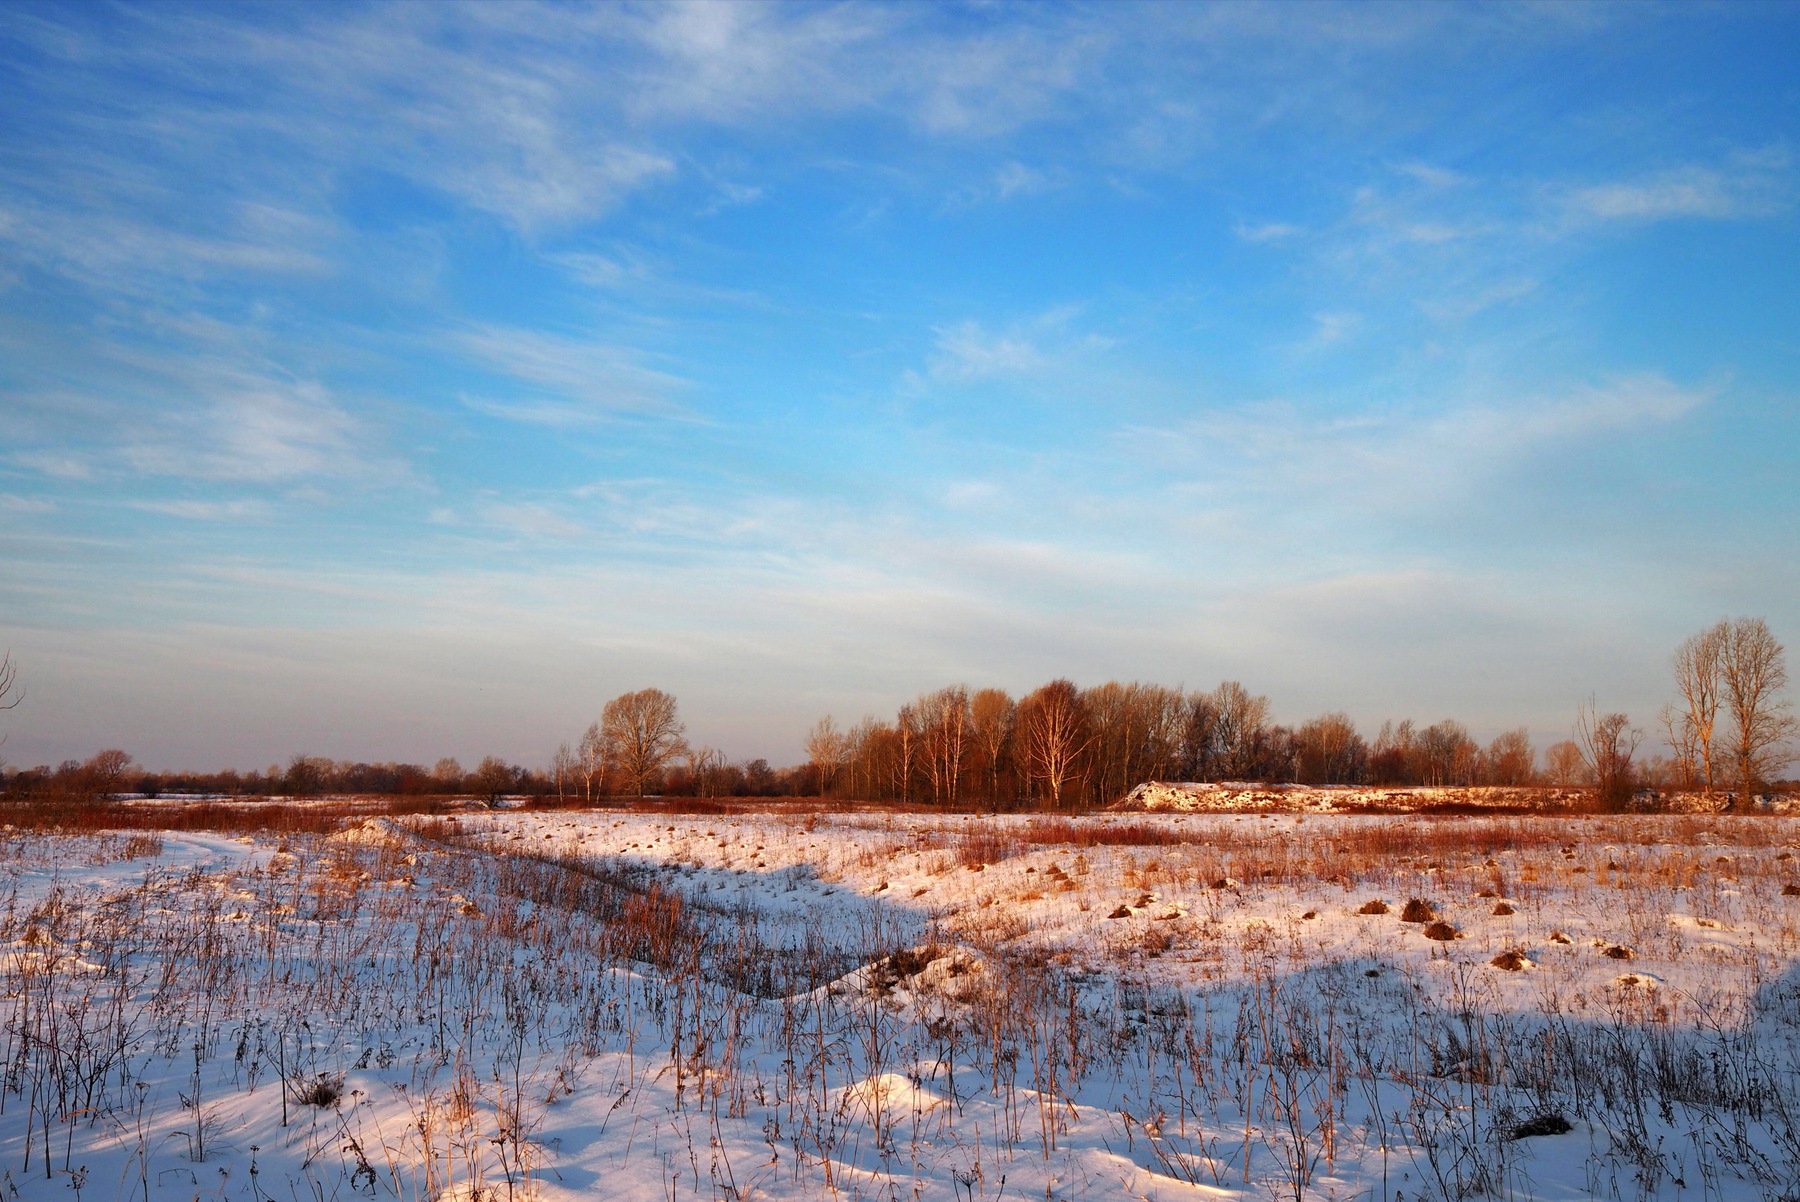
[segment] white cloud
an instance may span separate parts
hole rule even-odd
[[[1566,191],[1565,203],[1572,216],[1593,220],[1649,222],[1693,218],[1728,220],[1768,215],[1778,207],[1778,193],[1768,171],[1758,168],[1727,171],[1701,166],[1688,167],[1639,178],[1571,188]]]
[[[562,268],[579,281],[591,287],[610,290],[626,287],[640,282],[649,276],[647,269],[642,263],[619,257],[588,253],[568,252],[549,256],[549,260]]]
[[[668,4],[621,15],[620,30],[656,56],[638,67],[628,103],[636,118],[654,122],[693,118],[722,122],[760,121],[798,111],[839,110],[871,102],[880,87],[880,74],[874,70],[883,39],[895,31],[895,13],[872,6],[814,8],[689,2]]]
[[[56,451],[27,451],[10,454],[7,459],[23,468],[52,478],[79,481],[92,480],[95,476],[95,466],[90,458],[82,455]]]
[[[1315,314],[1313,318],[1313,334],[1298,348],[1306,352],[1317,352],[1335,347],[1352,340],[1362,323],[1361,315],[1354,312],[1340,311]]]
[[[56,503],[43,498],[29,497],[11,493],[0,493],[0,511],[23,514],[46,514],[57,511]]]
[[[951,327],[941,327],[936,330],[936,352],[930,371],[937,377],[968,382],[1000,376],[1035,374],[1049,366],[1049,357],[1028,337],[1016,333],[1000,334],[988,331],[980,323],[970,320]]]
[[[508,419],[555,426],[585,425],[622,416],[659,417],[693,421],[696,417],[674,400],[675,394],[687,388],[685,379],[644,365],[638,351],[610,344],[532,330],[489,325],[467,329],[452,336],[451,345],[478,361],[533,388],[539,395],[502,399],[464,396],[463,403],[478,411]]]
[[[318,476],[341,477],[374,472],[375,462],[369,450],[376,440],[363,423],[338,404],[326,388],[314,382],[289,381],[228,368],[205,382],[210,398],[197,407],[178,407],[127,434],[119,454],[130,469],[152,475],[225,481],[279,482]]]
[[[1534,295],[1540,289],[1540,281],[1534,278],[1516,278],[1502,281],[1484,289],[1473,292],[1456,291],[1441,299],[1419,301],[1421,310],[1438,323],[1452,323],[1466,320],[1490,309],[1508,305]]]
[[[980,512],[1006,500],[1006,490],[997,482],[986,480],[966,480],[951,483],[944,488],[941,501],[949,509]]]
[[[1050,177],[1015,160],[1008,162],[995,172],[993,187],[998,199],[1005,200],[1017,195],[1031,195],[1048,190],[1052,185]]]
[[[755,204],[764,197],[763,187],[723,181],[714,185],[714,198],[702,207],[699,213],[703,216],[712,216],[729,209]]]
[[[1273,222],[1250,224],[1241,222],[1234,226],[1234,234],[1242,240],[1254,243],[1277,242],[1289,240],[1305,232],[1303,227],[1291,223]]]
[[[955,189],[950,195],[946,205],[951,211],[993,204],[1003,204],[1046,194],[1068,186],[1068,174],[1060,170],[1048,171],[1029,166],[1013,158],[1004,162],[976,184]]]
[[[1429,508],[1455,495],[1477,495],[1494,473],[1549,450],[1562,451],[1597,439],[1624,436],[1677,423],[1715,399],[1716,388],[1682,386],[1652,372],[1573,387],[1556,394],[1500,403],[1477,399],[1454,405],[1333,415],[1308,412],[1288,403],[1274,402],[1216,411],[1173,428],[1131,429],[1122,433],[1127,452],[1159,465],[1181,464],[1199,490],[1234,504],[1249,497],[1270,496],[1298,502],[1302,497],[1327,497],[1377,510]]]
[[[492,502],[483,502],[478,511],[480,521],[526,537],[536,539],[576,540],[588,536],[590,531],[580,523],[544,504],[532,502]]]
[[[1395,168],[1397,173],[1429,188],[1438,190],[1459,187],[1469,182],[1469,177],[1455,171],[1431,164],[1416,161],[1401,164]]]
[[[45,205],[17,211],[11,225],[0,225],[0,246],[9,245],[17,258],[111,292],[161,300],[171,289],[226,273],[260,276],[323,277],[333,273],[333,262],[324,252],[325,226],[287,212],[252,206],[242,211],[243,222],[226,224],[216,232],[197,233],[184,229],[172,219],[158,223],[147,215]]]
[[[267,503],[252,499],[238,499],[217,501],[191,500],[137,501],[131,503],[132,507],[142,511],[198,521],[221,522],[257,521],[265,519],[269,514]]]
[[[1101,335],[1076,333],[1071,328],[1080,310],[1072,306],[1060,306],[996,330],[972,318],[950,326],[934,327],[934,350],[928,365],[929,376],[937,380],[967,383],[998,378],[1035,376],[1069,366],[1082,357],[1109,349],[1113,341]]]

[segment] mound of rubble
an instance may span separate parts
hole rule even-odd
[[[1561,811],[1579,805],[1583,799],[1579,791],[1512,787],[1388,786],[1312,786],[1247,782],[1151,782],[1141,783],[1111,808],[1122,811],[1167,812],[1357,812],[1388,813]]]

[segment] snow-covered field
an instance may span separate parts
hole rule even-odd
[[[871,813],[694,815],[510,810],[445,819],[372,820],[330,837],[0,834],[0,1195],[28,1199],[820,1199],[1791,1199],[1800,1195],[1800,829],[1780,818],[1583,818],[1124,813],[1076,819]]]

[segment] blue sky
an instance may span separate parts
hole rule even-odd
[[[815,718],[884,715],[919,691],[959,681],[1022,692],[1052,677],[1248,684],[1290,722],[1342,707],[1370,733],[1385,718],[1458,718],[1483,737],[1521,723],[1547,744],[1589,694],[1653,728],[1675,644],[1724,615],[1760,614],[1785,641],[1800,638],[1800,81],[1800,7],[1776,4],[1200,5],[6,5],[0,7],[0,627],[29,691],[0,753],[26,765],[122,746],[152,766],[260,766],[300,751],[354,759],[510,758],[539,765],[617,693],[651,685],[676,693],[695,741],[790,762]]]

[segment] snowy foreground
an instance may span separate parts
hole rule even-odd
[[[500,811],[437,820],[372,820],[330,837],[0,834],[0,1196],[29,1199],[877,1199],[1789,1199],[1800,1196],[1800,872],[1788,819],[1126,814],[1082,818]]]

